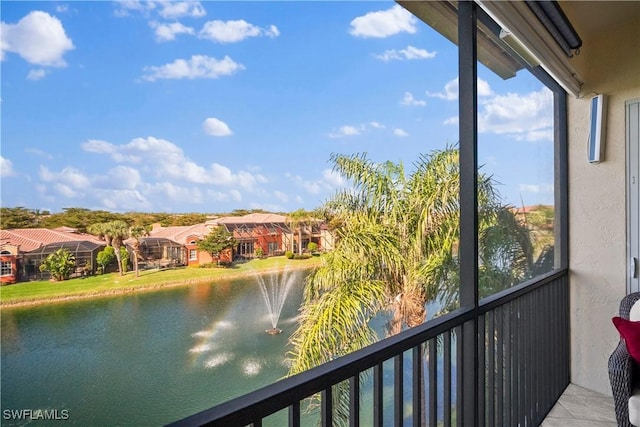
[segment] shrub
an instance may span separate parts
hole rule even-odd
[[[115,260],[115,249],[111,246],[107,246],[101,251],[97,253],[96,263],[99,265],[98,270],[98,274],[103,274],[107,266]]]
[[[218,265],[215,264],[217,263],[211,262],[207,263],[203,263],[198,265],[197,267],[200,268],[214,268]]]
[[[312,255],[310,254],[294,254],[296,255],[292,258],[295,260],[302,260],[311,258]]]
[[[257,247],[255,250],[255,256],[260,258],[261,257],[264,255],[264,252],[262,248],[261,247]]]
[[[318,244],[314,242],[310,242],[307,246],[307,250],[312,253],[317,251],[318,247]]]
[[[294,253],[291,251],[286,251],[285,254],[286,258],[289,259],[293,259],[294,257]]]
[[[127,249],[125,246],[121,246],[120,249],[120,256],[121,262],[122,272],[125,273],[128,271],[129,259],[129,254]]]
[[[40,272],[48,271],[53,279],[53,280],[60,281],[68,279],[75,266],[75,259],[74,255],[64,248],[61,248],[47,256],[39,267]]]
[[[228,268],[232,266],[232,262],[228,261],[220,261],[219,263],[213,262],[206,263],[198,265],[198,268]]]

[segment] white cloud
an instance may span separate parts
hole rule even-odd
[[[289,198],[290,197],[286,194],[280,191],[276,190],[274,190],[273,194],[275,197],[277,199],[284,203],[288,202]]]
[[[216,118],[207,118],[203,124],[203,128],[206,134],[214,136],[228,136],[234,134],[226,123]]]
[[[543,88],[538,91],[525,94],[508,93],[504,95],[496,95],[480,100],[478,116],[478,132],[505,135],[515,140],[526,141],[553,140],[553,95],[547,88]],[[443,124],[458,125],[459,117],[452,117],[445,120]]]
[[[203,203],[205,199],[202,192],[199,188],[191,186],[180,186],[170,182],[161,182],[151,186],[151,192],[156,194],[161,197],[169,200],[173,202],[186,203]]]
[[[226,56],[221,60],[211,57],[203,55],[193,55],[189,60],[181,59],[177,59],[173,62],[162,66],[149,66],[144,68],[145,74],[142,78],[148,81],[154,81],[160,79],[181,79],[185,78],[190,79],[204,78],[215,79],[219,77],[231,75],[245,68],[242,64],[237,63],[228,56]]]
[[[140,191],[127,189],[121,190],[115,189],[108,189],[96,188],[90,197],[98,202],[105,210],[122,212],[127,211],[146,211],[152,209],[152,204]]]
[[[171,211],[176,204],[183,206],[198,204],[212,208],[211,202],[239,203],[244,200],[260,203],[291,201],[292,197],[283,191],[275,191],[258,166],[250,166],[243,169],[233,169],[220,163],[200,164],[188,157],[180,147],[168,141],[152,137],[134,139],[127,143],[118,145],[99,140],[90,140],[81,146],[85,151],[101,156],[100,165],[108,165],[110,159],[116,163],[104,171],[97,171],[87,174],[71,166],[56,171],[44,166],[40,168],[40,182],[35,185],[42,199],[59,202],[68,199],[73,199],[74,203],[116,211],[139,210],[164,210]],[[8,170],[3,165],[3,174]]]
[[[458,99],[459,85],[458,77],[445,84],[444,91],[440,92],[433,93],[428,91],[425,93],[429,96],[451,101]],[[492,96],[493,92],[488,84],[485,80],[478,78],[477,85],[478,97],[485,97]]]
[[[231,190],[224,192],[223,191],[207,190],[206,194],[207,198],[219,202],[224,202],[233,201],[238,202],[242,201],[242,194],[237,190]]]
[[[68,198],[77,198],[81,196],[81,193],[75,190],[68,185],[63,183],[58,182],[53,185],[54,189],[61,195]]]
[[[304,189],[307,193],[316,195],[322,192],[329,192],[342,187],[346,184],[346,180],[338,173],[330,169],[326,169],[321,172],[321,177],[315,180],[309,180],[297,175],[286,173],[285,176],[288,180],[293,182],[297,186]],[[295,199],[297,203],[302,203],[302,200],[298,195]]]
[[[311,194],[316,194],[320,193],[322,186],[322,180],[311,181],[313,180],[307,180],[302,177],[298,175],[292,175],[288,173],[286,175],[287,179],[294,182],[298,186],[302,188],[306,191]]]
[[[14,175],[15,173],[13,169],[13,165],[11,161],[1,156],[0,157],[0,176],[2,177],[6,177]]]
[[[84,151],[96,153],[101,154],[110,154],[113,159],[118,162],[122,162],[139,163],[142,161],[142,156],[130,154],[124,154],[118,150],[117,146],[105,141],[99,140],[90,140],[82,144],[82,148]]]
[[[115,150],[115,146],[108,142],[101,140],[90,140],[82,145],[83,150],[90,152],[99,153],[113,153]]]
[[[56,5],[55,9],[57,11],[55,12],[62,13],[66,12],[69,10],[69,6],[65,4]]]
[[[553,184],[520,184],[518,189],[522,192],[531,193],[554,193],[554,188]]]
[[[31,69],[27,75],[27,79],[36,81],[45,77],[47,73],[46,70],[42,69]]]
[[[448,125],[458,125],[459,121],[459,117],[457,116],[453,117],[451,117],[446,119],[443,123],[443,124]]]
[[[401,137],[406,137],[410,135],[404,130],[400,128],[396,128],[393,132],[394,136]]]
[[[349,33],[353,36],[367,38],[371,37],[378,38],[383,38],[403,32],[414,34],[416,30],[417,19],[408,11],[398,5],[395,5],[389,9],[382,11],[370,12],[351,21]]]
[[[195,32],[193,28],[184,25],[178,22],[170,23],[160,23],[156,21],[152,21],[148,24],[155,30],[156,38],[159,42],[167,41],[171,41],[176,39],[176,35],[183,34],[188,34],[193,35]]]
[[[268,28],[262,28],[249,23],[243,20],[233,20],[227,21],[214,20],[205,23],[199,34],[199,38],[215,41],[221,43],[231,43],[238,42],[250,37],[266,36],[273,38],[279,36],[280,33],[276,26],[272,25]]]
[[[336,188],[343,187],[346,183],[344,177],[337,172],[330,169],[325,169],[322,173],[323,180],[327,183],[329,187]]]
[[[128,166],[118,165],[107,172],[105,176],[106,181],[105,184],[109,183],[113,187],[121,189],[134,190],[140,185],[142,184],[142,179],[140,173],[137,169]]]
[[[426,101],[422,100],[415,99],[411,92],[405,92],[403,98],[401,102],[402,105],[411,106],[426,106]]]
[[[425,49],[421,49],[409,45],[407,48],[399,50],[387,50],[382,54],[374,55],[376,58],[386,62],[393,60],[407,60],[430,59],[434,58],[436,56],[436,52],[429,52]]]
[[[543,140],[552,141],[554,137],[553,128],[549,124],[550,127],[540,130],[533,130],[526,133],[525,139],[530,142],[538,141]]]
[[[50,160],[54,158],[51,154],[39,149],[32,148],[28,148],[24,150],[28,153],[29,153],[44,157],[45,158]]]
[[[99,154],[108,154],[115,161],[119,163],[130,163],[139,164],[144,173],[155,175],[159,179],[165,179],[169,178],[173,181],[182,181],[197,184],[208,184],[220,186],[236,187],[251,191],[257,186],[268,182],[267,178],[258,172],[240,171],[234,172],[229,168],[216,162],[207,167],[199,165],[185,155],[182,149],[171,142],[153,137],[136,138],[126,144],[116,145],[105,141],[95,140],[88,141],[81,146],[83,150]]]
[[[73,194],[75,196],[82,192],[91,189],[91,181],[85,174],[73,167],[65,167],[59,172],[51,172],[46,166],[41,166],[39,174],[41,179],[46,182],[52,182],[58,184],[65,195]]]
[[[517,140],[535,141],[543,139],[551,140],[553,136],[553,95],[548,89],[542,88],[541,90],[522,95],[509,92],[505,95],[497,95],[481,102],[478,118],[478,132],[485,133],[505,134]]]
[[[450,100],[450,101],[458,99],[458,87],[459,89],[458,81],[458,77],[445,84],[444,91],[442,92],[435,92],[426,91],[427,96],[434,97],[446,100]]]
[[[124,170],[119,171],[116,169],[108,171],[106,175],[98,175],[86,178],[91,181],[90,188],[82,188],[66,183],[64,179],[65,172],[53,173],[48,170],[44,172],[47,184],[37,186],[38,191],[44,198],[54,200],[63,197],[82,200],[83,204],[113,211],[119,211],[148,210],[152,208],[152,203],[141,193],[150,194],[150,188],[138,182],[126,183],[130,179],[135,179],[135,170],[128,171]],[[129,175],[130,171],[134,175]]]
[[[184,17],[200,18],[206,15],[206,11],[199,1],[170,1],[166,0],[164,1],[158,1],[158,14],[165,19],[174,19]]]
[[[38,65],[60,67],[67,66],[62,56],[68,51],[74,49],[73,41],[67,37],[64,27],[59,19],[42,11],[33,11],[14,24],[0,23],[0,46],[3,60],[5,51],[16,53],[29,63]]]
[[[206,15],[206,11],[200,1],[173,1],[167,0],[151,1],[129,0],[122,0],[115,2],[119,8],[115,10],[115,15],[119,17],[129,16],[133,12],[138,13],[146,17],[153,13],[165,19],[174,19],[186,17],[191,18],[199,18]]]
[[[494,95],[493,91],[491,89],[489,84],[485,80],[478,78],[477,83],[477,88],[478,96],[481,97],[488,97]]]
[[[360,135],[364,132],[386,129],[386,126],[376,121],[372,121],[370,122],[361,124],[357,126],[351,125],[345,125],[329,133],[328,136],[333,139],[347,137],[356,136]]]
[[[340,127],[337,132],[333,132],[329,134],[330,139],[331,138],[339,138],[347,136],[353,136],[360,135],[361,131],[361,130],[356,127],[350,125],[346,125]]]
[[[145,15],[147,14],[156,7],[155,3],[150,1],[144,2],[137,0],[120,0],[115,3],[119,8],[114,12],[116,16],[121,17],[129,16],[130,12],[137,12]]]

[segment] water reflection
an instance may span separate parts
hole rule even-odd
[[[193,347],[189,349],[189,352],[195,355],[192,361],[192,366],[200,364],[205,356],[212,351],[221,348],[229,339],[234,340],[234,336],[225,336],[233,333],[234,325],[229,321],[222,320],[218,321],[214,321],[212,325],[209,329],[199,331],[192,334],[192,337],[196,338],[196,342]],[[208,368],[212,368],[224,363],[230,359],[229,356],[224,358],[211,358],[203,363]],[[220,361],[212,363],[212,359]]]

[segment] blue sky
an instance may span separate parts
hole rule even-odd
[[[172,1],[75,2],[1,2],[2,29],[1,96],[1,204],[7,207],[23,206],[57,212],[66,207],[127,211],[170,212],[224,212],[242,208],[281,211],[316,208],[345,182],[331,170],[330,153],[366,153],[374,161],[402,161],[408,169],[418,155],[457,142],[457,48],[393,2],[272,2],[184,2]],[[552,117],[550,93],[525,72],[505,82],[480,65],[479,69],[480,141],[479,155],[485,170],[501,182],[500,191],[511,204],[553,203]]]

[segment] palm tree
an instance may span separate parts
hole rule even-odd
[[[129,225],[125,221],[119,220],[115,220],[110,222],[104,223],[103,231],[107,239],[109,239],[115,251],[116,258],[118,263],[118,267],[120,275],[124,275],[122,265],[121,254],[120,250],[123,245],[123,241],[129,236]]]
[[[302,230],[304,226],[308,223],[311,218],[311,213],[303,209],[298,209],[288,215],[287,220],[291,229],[292,235],[296,229],[298,233],[298,253],[302,254],[303,249],[302,246]],[[291,246],[291,251],[295,253],[294,240],[292,237]]]
[[[421,324],[426,318],[425,302],[438,298],[449,310],[457,304],[458,287],[459,195],[458,149],[449,148],[419,157],[413,173],[407,176],[402,164],[372,162],[364,155],[332,155],[333,168],[351,182],[352,187],[337,193],[325,206],[337,225],[335,249],[325,256],[324,264],[309,275],[298,328],[291,337],[290,374],[298,373],[375,342],[379,338],[368,322],[379,313],[390,312],[386,333],[395,334],[405,328]],[[486,238],[487,242],[480,242],[482,262],[489,266],[502,256],[504,270],[529,263],[530,248],[518,250],[518,245],[527,246],[521,235],[522,227],[516,222],[503,221],[512,210],[500,204],[490,177],[480,175],[478,179],[478,192],[481,238]],[[498,233],[514,232],[509,246],[497,239]],[[491,283],[504,285],[509,281],[501,277]],[[492,250],[485,247],[485,243],[497,247]]]
[[[136,277],[139,277],[139,266],[138,264],[139,258],[142,258],[140,248],[141,243],[140,238],[144,236],[147,236],[149,232],[149,228],[139,225],[134,225],[129,230],[129,236],[134,240],[132,244],[133,253],[133,260],[135,273]]]
[[[107,246],[111,246],[111,239],[106,233],[106,223],[96,223],[90,224],[87,228],[87,232],[98,237],[100,239],[105,241]]]

